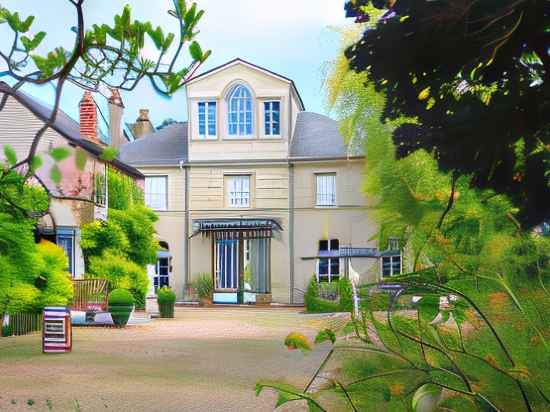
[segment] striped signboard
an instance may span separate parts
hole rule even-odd
[[[43,353],[66,353],[72,351],[72,335],[71,318],[69,309],[65,307],[47,307],[44,309],[43,324]]]

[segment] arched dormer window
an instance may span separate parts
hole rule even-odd
[[[228,104],[228,132],[230,137],[250,137],[253,133],[253,103],[252,94],[246,86],[239,84],[233,87],[228,94],[227,100]]]

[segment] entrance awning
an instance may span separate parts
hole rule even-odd
[[[276,220],[270,219],[238,218],[222,218],[220,219],[201,219],[193,221],[193,233],[191,237],[201,234],[208,236],[212,236],[218,239],[248,239],[271,238],[274,231],[282,231],[282,227]]]

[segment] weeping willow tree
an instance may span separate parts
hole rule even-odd
[[[332,346],[325,360],[306,388],[298,388],[279,383],[261,382],[256,389],[272,388],[279,392],[278,404],[303,400],[311,410],[470,411],[542,411],[550,409],[549,349],[550,325],[549,263],[550,243],[548,239],[522,230],[516,218],[519,212],[506,197],[490,190],[481,190],[472,186],[470,176],[439,169],[437,154],[420,149],[398,158],[392,133],[403,124],[419,123],[421,119],[400,117],[390,121],[383,118],[387,102],[385,96],[367,81],[367,74],[351,71],[343,53],[333,64],[327,82],[329,104],[341,121],[341,133],[347,141],[364,144],[366,149],[366,178],[362,189],[371,201],[367,212],[379,225],[378,237],[382,249],[390,236],[400,237],[406,263],[405,274],[384,280],[380,285],[359,285],[360,301],[358,315],[352,314],[351,322],[333,326],[320,332],[316,339],[318,345],[329,341]],[[307,351],[312,346],[304,336],[294,333],[286,346]],[[344,47],[354,40],[355,30],[343,33]],[[338,335],[350,335],[354,338],[341,340]]]

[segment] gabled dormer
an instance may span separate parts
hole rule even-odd
[[[288,158],[288,150],[297,114],[305,109],[293,81],[285,77],[240,59],[236,59],[206,72],[194,78],[187,86],[189,129],[189,161],[244,160],[283,159]]]

